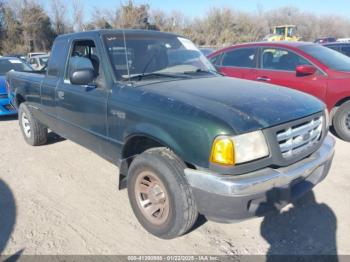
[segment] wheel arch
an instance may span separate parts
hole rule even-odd
[[[334,115],[336,114],[336,112],[341,105],[349,101],[350,101],[350,96],[346,96],[348,97],[345,97],[336,102],[332,108],[330,112],[330,122],[332,123]]]
[[[168,141],[163,138],[156,137],[148,133],[144,132],[139,132],[128,136],[125,140],[125,142],[121,152],[121,159],[119,175],[119,189],[123,189],[126,188],[126,182],[128,170],[131,163],[136,156],[144,152],[149,149],[159,147],[164,147],[169,149],[175,153],[185,164],[189,168],[195,169],[194,165],[184,160],[181,153],[176,142],[167,135]]]
[[[26,101],[24,97],[25,96],[20,95],[22,94],[17,93],[15,96],[15,99],[16,107],[19,108],[20,104]]]

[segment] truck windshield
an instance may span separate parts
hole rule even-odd
[[[133,34],[126,34],[124,43],[124,38],[122,34],[105,35],[104,40],[112,66],[118,80],[134,80],[149,79],[149,76],[156,77],[171,77],[178,76],[189,77],[189,75],[196,74],[202,75],[206,73],[211,75],[216,74],[216,70],[203,54],[197,48],[190,40],[177,36],[157,33],[153,34],[144,34],[137,33]]]
[[[34,70],[30,67],[30,66],[18,59],[0,59],[0,75],[4,75],[8,72],[12,70],[17,71],[26,72],[30,72]]]
[[[349,72],[350,70],[350,58],[343,54],[337,51],[335,51],[329,48],[321,46],[322,45],[304,45],[306,46],[301,46],[300,49],[309,55],[315,58],[325,65],[329,67],[330,69],[338,71],[345,71]]]

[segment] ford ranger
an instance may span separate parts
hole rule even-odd
[[[328,174],[333,157],[335,141],[328,133],[328,116],[323,103],[310,95],[272,85],[245,80],[225,77],[217,73],[212,65],[189,39],[174,34],[139,30],[100,30],[59,36],[54,43],[46,74],[8,72],[7,77],[13,104],[19,111],[19,122],[24,138],[28,144],[35,146],[46,144],[48,129],[89,149],[119,167],[119,189],[127,188],[131,206],[138,220],[147,231],[161,238],[170,239],[181,235],[191,230],[199,213],[214,221],[229,222],[262,215],[280,208],[297,199],[310,190]]]

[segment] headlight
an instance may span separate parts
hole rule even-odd
[[[227,136],[221,136],[216,139],[213,144],[212,149],[210,160],[212,163],[224,165],[233,165],[247,162],[265,157],[269,155],[269,152],[265,137],[261,130],[249,133],[231,137]]]

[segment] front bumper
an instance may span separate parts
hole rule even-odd
[[[328,173],[332,162],[335,148],[335,140],[332,136],[328,135],[323,142],[322,146],[318,150],[308,157],[289,166],[276,169],[272,168],[268,168],[241,175],[221,175],[209,172],[190,169],[185,169],[185,174],[192,188],[197,203],[198,211],[209,219],[223,222],[227,222],[244,219],[254,216],[260,216],[270,211],[277,210],[289,203],[297,199],[310,190],[317,184],[323,180]]]
[[[10,115],[14,115],[17,114],[17,111],[13,105],[11,104],[9,99],[7,98],[0,98],[0,116]]]

